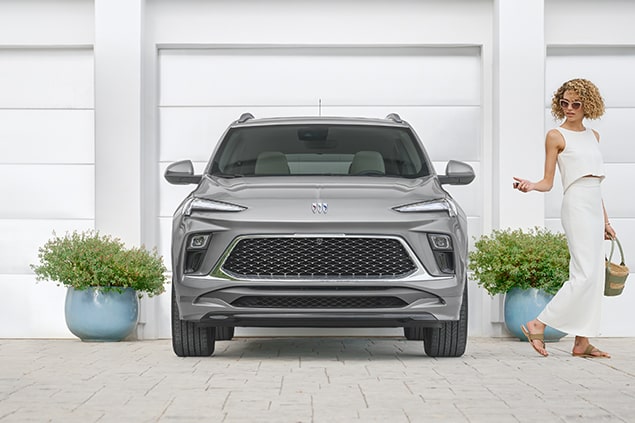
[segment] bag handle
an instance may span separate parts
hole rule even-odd
[[[624,259],[624,255],[622,247],[620,242],[618,238],[614,237],[615,238],[611,238],[611,248],[609,257],[608,261],[611,262],[612,257],[614,250],[616,241],[620,252],[621,260],[621,265],[625,265]]]

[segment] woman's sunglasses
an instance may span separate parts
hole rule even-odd
[[[571,105],[571,106],[573,110],[578,110],[582,106],[582,102],[576,101],[570,103],[568,100],[562,99],[559,102],[561,108],[566,109]]]

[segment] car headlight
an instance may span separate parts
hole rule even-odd
[[[186,203],[184,207],[184,214],[188,216],[194,211],[224,212],[238,212],[248,209],[242,206],[218,201],[206,199],[198,198],[193,198]]]
[[[457,208],[455,203],[448,199],[439,199],[441,200],[436,200],[413,203],[405,205],[394,207],[393,210],[404,213],[419,213],[443,211],[447,211],[450,217],[455,217],[457,214]]]

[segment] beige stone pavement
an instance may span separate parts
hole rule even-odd
[[[547,345],[552,355],[547,358],[538,357],[527,343],[510,339],[470,338],[466,354],[460,358],[433,359],[424,355],[421,343],[400,338],[307,338],[289,337],[285,338],[238,338],[232,341],[217,342],[215,356],[207,358],[178,358],[173,354],[169,340],[110,343],[85,343],[75,340],[0,340],[0,422],[352,422],[600,422],[604,421],[635,422],[635,338],[594,338],[593,343],[614,354],[611,360],[573,358],[570,354],[571,338]]]

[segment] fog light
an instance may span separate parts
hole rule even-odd
[[[430,241],[431,245],[434,250],[441,250],[445,251],[452,250],[452,242],[450,236],[441,234],[427,234]]]
[[[199,234],[191,236],[189,244],[189,248],[194,249],[202,249],[206,248],[210,237],[210,235],[206,234]]]
[[[438,267],[441,272],[451,274],[455,272],[454,255],[452,241],[451,237],[446,234],[438,234],[430,233],[427,234],[430,245],[433,251],[433,254]]]

